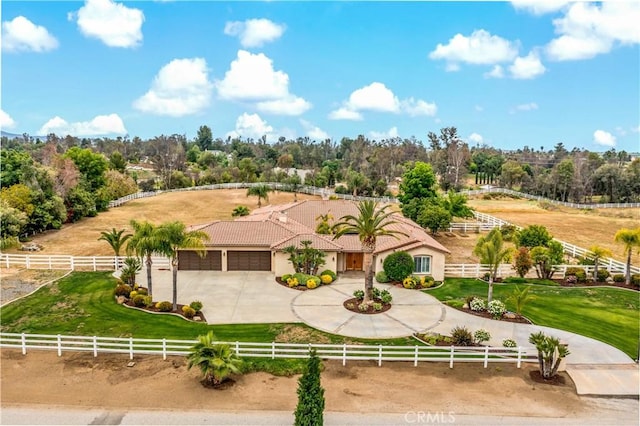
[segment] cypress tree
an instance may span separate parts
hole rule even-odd
[[[317,355],[315,349],[311,349],[307,365],[303,374],[298,381],[298,387],[297,391],[298,397],[298,404],[295,411],[295,426],[323,426],[323,413],[325,404],[324,393],[320,380],[320,360]]]

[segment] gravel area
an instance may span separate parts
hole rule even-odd
[[[67,271],[33,270],[10,268],[0,268],[0,279],[1,283],[0,302],[1,306],[11,301],[26,295],[32,292],[42,285],[58,279],[67,273]]]

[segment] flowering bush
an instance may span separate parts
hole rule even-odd
[[[156,304],[155,308],[162,312],[168,312],[172,311],[173,307],[172,303],[168,301],[163,301],[156,303]]]
[[[190,319],[194,317],[196,312],[192,307],[186,305],[182,307],[182,310],[183,314],[185,317]]]
[[[403,287],[407,289],[413,289],[417,287],[418,281],[415,276],[407,276],[403,281]]]
[[[309,289],[315,289],[318,285],[315,280],[311,279],[309,279],[306,283],[306,287]]]
[[[362,312],[364,312],[368,310],[368,305],[364,303],[362,303],[358,305],[358,309]]]
[[[434,279],[430,276],[422,276],[420,279],[420,283],[421,287],[425,288],[429,288],[433,286],[435,283]]]
[[[355,290],[353,293],[353,295],[356,299],[361,300],[365,299],[364,298],[364,291],[362,290]]]
[[[299,285],[297,278],[291,277],[287,280],[288,287],[295,287]]]
[[[517,347],[517,344],[515,340],[506,338],[508,339],[504,339],[502,343],[503,345],[503,347],[509,348],[513,348]]]
[[[486,308],[485,301],[479,298],[473,298],[469,304],[469,308],[473,311],[480,312],[480,311],[484,311]]]
[[[380,303],[373,303],[373,307],[375,311],[381,311],[383,307],[384,306]]]
[[[320,276],[320,281],[321,279],[322,284],[326,285],[331,283],[333,280],[331,276],[327,274],[325,274]]]
[[[567,275],[565,279],[566,284],[575,284],[578,282],[578,278],[574,275]]]
[[[502,317],[502,316],[506,311],[506,307],[504,303],[498,300],[493,300],[488,304],[487,309],[487,311],[496,319],[498,319]]]
[[[337,278],[337,277],[336,273],[331,270],[327,269],[327,270],[322,271],[320,275],[322,276],[324,275],[328,275],[331,277],[332,281],[332,282],[336,280]]]
[[[489,332],[483,329],[478,329],[474,334],[474,338],[476,342],[477,343],[481,344],[481,343],[489,341],[491,338],[491,336]]]

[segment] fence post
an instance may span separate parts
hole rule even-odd
[[[134,355],[133,342],[133,337],[130,337],[129,340],[129,352],[130,360],[132,360]]]
[[[52,263],[51,256],[49,256],[48,259],[49,266],[49,270],[52,270]]]
[[[345,366],[346,364],[347,349],[346,344],[347,343],[343,344],[343,354],[342,365]]]
[[[237,340],[235,343],[235,350],[236,356],[240,356],[239,351],[239,343]]]
[[[272,342],[272,359],[275,359],[275,342]]]
[[[25,355],[26,355],[26,338],[25,333],[22,333],[21,336],[22,350],[22,354]]]
[[[414,357],[414,367],[417,367],[418,363],[418,345],[415,346]]]
[[[522,347],[519,346],[518,348],[517,359],[517,368],[521,368],[521,357]]]
[[[26,258],[26,269],[30,269],[30,256],[27,255]]]
[[[57,336],[57,346],[58,356],[61,356],[62,354],[61,340],[61,336],[59,333]]]
[[[74,263],[74,257],[72,256],[70,256],[70,268],[72,271],[75,270]]]
[[[93,351],[94,357],[97,357],[97,336],[94,335],[93,338]]]
[[[485,349],[484,367],[485,368],[487,368],[488,364],[489,346],[486,346]]]
[[[379,353],[378,362],[378,366],[381,366],[382,362],[382,346],[380,343],[379,348]]]
[[[93,263],[93,271],[95,272],[97,270],[96,267],[96,257],[94,256],[92,257]]]
[[[452,344],[450,354],[450,369],[454,368],[453,367],[454,357],[454,347]]]
[[[163,338],[162,341],[162,350],[163,360],[166,360],[167,356],[166,349],[166,338]]]

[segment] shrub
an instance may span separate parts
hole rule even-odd
[[[133,297],[132,296],[132,301],[135,306],[138,307],[145,307],[146,305],[145,300],[147,296],[139,294]]]
[[[189,306],[193,309],[196,313],[201,311],[203,304],[202,302],[196,300],[196,301],[191,302]]]
[[[334,192],[337,194],[349,194],[349,190],[343,185],[336,185],[334,189]]]
[[[134,299],[138,294],[138,292],[134,290],[130,292],[128,297],[131,299]]]
[[[622,274],[614,274],[613,277],[612,276],[614,282],[624,282],[625,280],[625,276]]]
[[[415,289],[418,283],[418,280],[413,276],[409,276],[403,279],[403,287],[407,289]]]
[[[375,278],[378,283],[388,283],[390,280],[385,271],[380,271],[376,274]]]
[[[289,277],[287,281],[288,286],[291,288],[295,287],[299,285],[299,283],[298,279],[294,277]]]
[[[156,303],[155,308],[162,312],[168,312],[172,311],[173,307],[173,305],[171,302],[167,301],[163,301]]]
[[[281,281],[287,283],[288,281],[292,276],[291,274],[286,274],[281,276]]]
[[[571,275],[576,275],[579,271],[583,270],[582,268],[572,267],[568,267],[570,268],[566,268],[565,275],[565,277]]]
[[[599,269],[597,272],[597,277],[596,275],[597,281],[602,282],[606,281],[606,280],[610,275],[609,271],[605,269]]]
[[[242,216],[246,216],[250,214],[250,211],[248,207],[241,205],[236,207],[235,207],[232,212],[232,216],[235,217]]]
[[[314,289],[318,287],[317,281],[310,279],[306,282],[306,287],[309,289]]]
[[[422,276],[420,279],[420,285],[424,288],[429,288],[435,285],[435,280],[430,276]]]
[[[333,281],[334,281],[338,278],[337,277],[336,273],[331,270],[327,269],[327,270],[322,271],[320,275],[327,275],[331,276],[332,280]]]
[[[387,304],[392,302],[393,297],[392,296],[387,290],[385,290],[381,293],[380,298],[380,299],[382,302]]]
[[[469,304],[469,308],[473,311],[478,312],[484,311],[486,309],[486,305],[484,300],[476,297],[474,297]]]
[[[117,296],[122,296],[129,297],[130,293],[131,293],[132,289],[129,285],[125,284],[121,284],[117,285],[113,293]]]
[[[306,284],[310,279],[317,280],[317,285],[320,285],[320,279],[317,277],[312,275],[308,275],[303,273],[297,273],[292,276],[297,280],[299,286],[300,285],[306,285]]]
[[[147,295],[142,297],[144,297],[144,306],[148,308],[152,307],[154,305],[153,303],[152,296]]]
[[[191,319],[195,316],[196,312],[196,310],[190,306],[185,305],[185,306],[182,307],[182,312],[185,317],[189,319]]]
[[[364,312],[368,310],[368,305],[364,303],[362,303],[358,305],[358,307],[359,311]]]
[[[376,303],[378,302],[374,303],[373,302],[373,307],[375,311],[381,311],[383,307],[382,303]]]
[[[487,306],[487,311],[494,317],[492,318],[498,319],[502,317],[502,316],[506,311],[506,307],[504,303],[496,299],[493,299]]]
[[[503,347],[509,348],[513,348],[517,347],[517,344],[515,340],[507,338],[508,339],[504,339],[502,342]]]
[[[148,289],[142,287],[138,287],[137,290],[136,290],[139,295],[148,295]]]
[[[631,284],[633,284],[635,286],[640,286],[640,274],[632,274],[631,277]]]
[[[324,274],[320,276],[321,283],[324,285],[326,285],[331,284],[331,283],[333,280],[331,276],[327,274]]]
[[[508,241],[509,242],[513,241],[514,238],[518,230],[516,226],[512,224],[505,224],[500,227],[500,231],[502,235],[504,241]]]
[[[583,270],[579,270],[575,275],[576,278],[579,283],[585,283],[587,280],[587,275],[585,271]]]
[[[565,283],[568,284],[572,285],[577,283],[578,281],[577,277],[574,275],[570,275],[565,278]]]
[[[306,283],[308,287],[309,281],[311,281],[316,285],[312,288],[315,288],[321,285],[321,280],[319,277],[315,276],[308,276]]]
[[[528,248],[524,247],[520,247],[517,252],[514,259],[514,268],[521,279],[529,272],[533,265],[533,263]]]
[[[388,278],[392,281],[402,281],[414,271],[414,261],[411,255],[404,251],[400,251],[391,254],[384,259],[383,266],[385,272]]]
[[[476,343],[481,344],[481,343],[489,341],[491,338],[491,336],[489,332],[483,329],[478,329],[474,334],[474,338]]]
[[[353,293],[353,295],[356,299],[361,300],[365,299],[364,298],[364,294],[365,294],[363,290],[355,290]]]
[[[455,326],[451,331],[451,337],[453,345],[462,346],[469,346],[473,344],[473,337],[470,331],[465,327]]]

